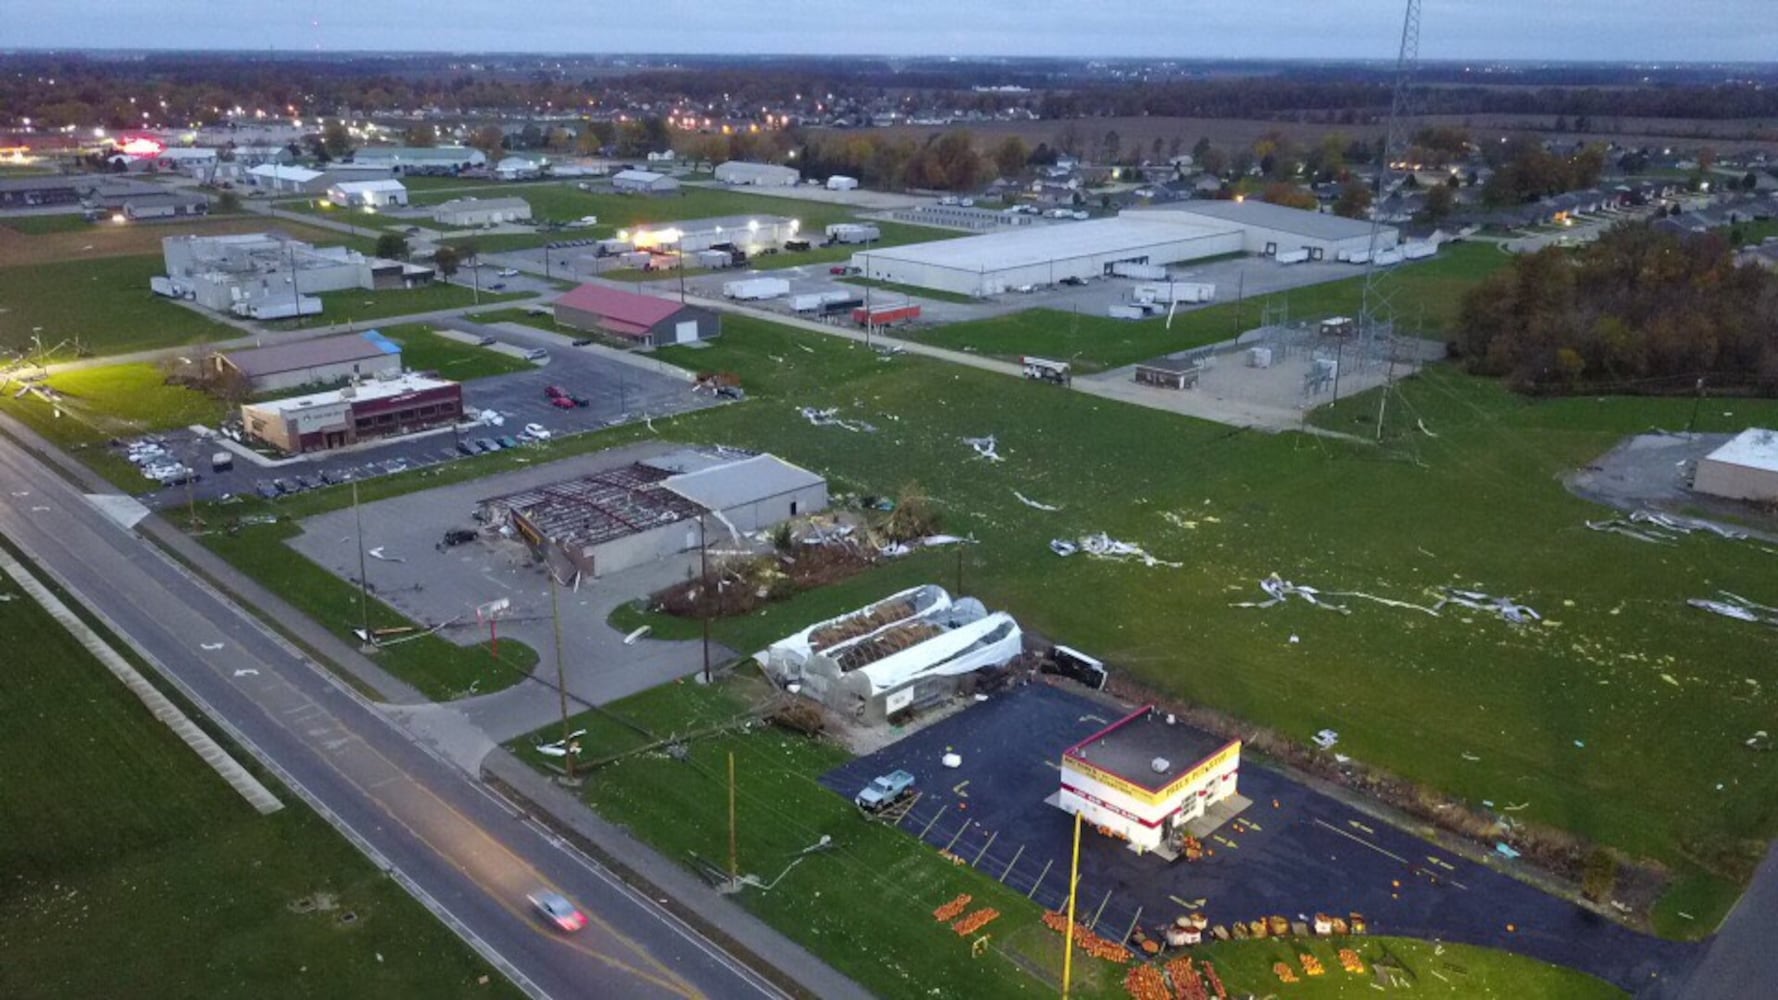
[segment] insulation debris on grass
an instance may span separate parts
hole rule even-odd
[[[1049,546],[1056,555],[1066,557],[1083,551],[1094,558],[1122,561],[1132,559],[1139,560],[1149,567],[1183,568],[1183,563],[1166,561],[1153,556],[1140,546],[1111,538],[1107,533],[1101,532],[1097,534],[1085,536],[1075,541],[1060,538],[1051,540]]]
[[[960,440],[973,449],[979,457],[995,462],[1005,461],[998,453],[996,436],[991,434],[984,437],[965,437]]]
[[[1705,532],[1729,541],[1746,541],[1749,537],[1747,532],[1702,519],[1668,514],[1641,508],[1625,517],[1583,522],[1590,530],[1619,534],[1636,540],[1658,544],[1672,544],[1682,537],[1699,532]]]
[[[585,735],[586,729],[581,729],[570,733],[566,739],[534,746],[537,752],[546,756],[555,757],[566,757],[568,753],[567,744]]]
[[[1759,604],[1727,591],[1718,591],[1719,599],[1688,599],[1686,603],[1695,608],[1741,621],[1778,627],[1778,608]]]
[[[837,426],[853,432],[874,433],[878,430],[874,425],[862,420],[854,420],[838,417],[838,407],[823,409],[805,406],[800,408],[799,413],[813,426]]]
[[[1447,605],[1454,604],[1463,607],[1497,614],[1504,620],[1513,624],[1525,624],[1531,621],[1542,621],[1542,616],[1531,607],[1519,604],[1509,598],[1495,597],[1482,592],[1446,588],[1440,600],[1431,610],[1435,613]]]
[[[1049,512],[1055,512],[1063,509],[1059,506],[1040,502],[1026,496],[1019,491],[1014,490],[1013,494],[1020,502],[1029,507],[1039,510]]]

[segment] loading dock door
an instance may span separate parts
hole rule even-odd
[[[675,327],[675,342],[683,344],[698,341],[698,323],[694,320],[678,322]]]

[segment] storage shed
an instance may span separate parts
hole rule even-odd
[[[553,305],[556,323],[576,330],[601,333],[626,340],[639,346],[658,346],[707,340],[720,335],[721,317],[711,310],[666,299],[588,283],[576,288],[557,299]]]
[[[1692,487],[1697,492],[1724,498],[1762,502],[1778,502],[1778,430],[1751,428],[1740,433],[1698,461]]]
[[[801,181],[800,172],[791,167],[746,161],[729,161],[717,166],[714,171],[715,180],[725,184],[740,186],[773,187],[793,187]]]

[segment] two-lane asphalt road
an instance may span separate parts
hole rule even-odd
[[[145,541],[102,515],[79,491],[5,437],[0,437],[0,531],[165,672],[212,718],[219,721],[450,926],[532,995],[554,997],[778,997],[781,992],[605,871],[521,818],[454,767],[420,749],[385,716]],[[558,934],[529,911],[525,893],[548,885],[578,903],[592,923],[577,935]]]

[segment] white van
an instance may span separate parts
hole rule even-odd
[[[524,359],[531,361],[547,361],[549,358],[549,353],[546,349],[540,348],[533,348],[525,352]]]

